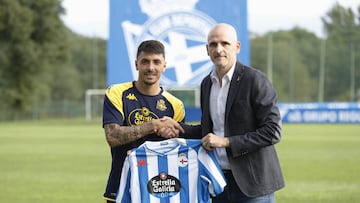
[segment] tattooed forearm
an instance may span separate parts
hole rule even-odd
[[[134,141],[148,134],[150,134],[154,132],[154,128],[152,122],[147,122],[142,124],[131,126],[121,126],[117,124],[111,123],[112,124],[107,124],[104,126],[106,138],[107,141],[110,146],[113,147],[126,144]]]
[[[156,129],[155,131],[154,126],[152,122],[152,121],[144,123],[140,125],[139,126],[139,134],[144,135],[150,134],[155,132],[156,134]]]
[[[117,124],[108,124],[104,126],[105,130],[105,133],[108,144],[112,147],[123,145],[136,140],[140,138],[137,133],[137,126],[121,126]]]

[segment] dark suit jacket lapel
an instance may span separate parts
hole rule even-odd
[[[205,135],[210,132],[212,132],[212,127],[213,127],[210,114],[210,102],[209,104],[210,98],[210,92],[212,84],[212,82],[209,75],[204,79],[204,83],[201,89],[201,94],[202,96],[201,100],[202,116],[202,130],[203,135]]]
[[[226,104],[225,115],[225,126],[227,126],[228,120],[228,115],[229,115],[232,104],[233,104],[237,94],[239,91],[240,85],[239,85],[244,72],[244,66],[238,62],[237,62],[235,66],[235,68],[232,79],[231,80],[229,89],[228,96]]]

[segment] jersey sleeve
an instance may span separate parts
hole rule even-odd
[[[124,115],[123,104],[124,106],[123,101],[122,99],[124,91],[132,87],[132,82],[127,82],[129,83],[125,83],[113,85],[107,88],[104,99],[103,108],[103,125],[109,123],[116,123],[120,125],[123,125]]]
[[[131,202],[130,182],[131,176],[129,157],[127,156],[124,162],[121,177],[124,177],[120,179],[120,184],[118,192],[117,191],[116,203],[127,203]],[[125,177],[127,178],[124,178]]]
[[[184,122],[185,118],[185,109],[182,101],[171,94],[169,92],[165,91],[164,90],[163,94],[166,99],[171,103],[173,107],[174,113],[173,119],[178,122]]]
[[[123,121],[123,115],[113,104],[105,94],[103,106],[103,125],[107,124],[108,123],[116,123],[120,125],[122,125]]]
[[[215,196],[223,192],[226,185],[226,183],[224,175],[218,162],[213,152],[211,151],[207,151],[202,147],[200,147],[198,153],[198,157],[200,164],[202,168],[200,175],[199,173],[201,180],[205,182],[204,183],[208,185],[208,192],[209,192],[211,196]]]

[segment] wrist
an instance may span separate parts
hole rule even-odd
[[[230,138],[229,137],[225,137],[225,147],[230,147]]]
[[[158,121],[160,120],[154,119],[150,121],[151,123],[152,129],[152,133],[153,133],[157,134],[159,130],[159,126]]]

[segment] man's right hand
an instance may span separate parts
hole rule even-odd
[[[166,138],[173,138],[178,137],[180,132],[184,134],[184,130],[179,123],[172,119],[173,118],[167,117],[166,116],[160,119],[155,119],[152,121],[154,126],[154,130],[158,135],[163,137]]]

